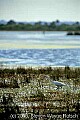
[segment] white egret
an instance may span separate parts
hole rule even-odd
[[[52,81],[52,83],[56,85],[59,90],[59,87],[63,88],[62,87],[62,86],[66,86],[67,85],[62,82],[56,81]]]

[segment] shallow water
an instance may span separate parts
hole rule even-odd
[[[80,36],[69,36],[65,35],[68,33],[64,32],[44,32],[46,33],[40,32],[16,32],[17,31],[13,32],[5,31],[4,32],[0,32],[0,48],[3,49],[15,49],[13,48],[20,49],[31,49],[35,48],[39,49],[40,47],[40,49],[44,48],[42,49],[46,48],[50,49],[57,48],[80,48]]]
[[[35,66],[67,66],[65,65],[72,66],[80,66],[80,49],[16,49],[14,50],[0,50],[0,64],[3,65],[20,65]]]
[[[0,32],[0,65],[8,65],[13,66],[17,65],[38,66],[73,66],[80,66],[80,36],[68,36],[67,37],[66,32],[44,32],[46,33],[40,32],[9,32],[3,31],[5,32]]]

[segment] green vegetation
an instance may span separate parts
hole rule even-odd
[[[64,67],[54,68],[51,67],[37,68],[21,68],[23,67],[9,69],[7,68],[0,68],[0,112],[1,120],[35,120],[33,119],[40,120],[38,119],[42,120],[47,119],[52,120],[53,119],[53,115],[72,114],[76,114],[79,118],[80,112],[80,67],[76,68],[72,68],[68,66]],[[52,80],[56,80],[64,83],[69,86],[64,86],[61,88],[57,89],[57,88],[52,82]],[[42,118],[39,118],[40,115],[42,115]],[[37,116],[37,118],[33,118],[36,116]],[[79,120],[78,118],[75,119]],[[59,119],[62,120],[62,119],[63,118]]]
[[[80,31],[80,26],[79,22],[75,22],[75,23],[70,25],[68,24],[60,23],[60,21],[58,20],[52,22],[48,24],[47,22],[43,23],[41,22],[37,22],[33,24],[27,23],[23,24],[25,23],[18,23],[13,20],[11,20],[6,23],[8,24],[3,25],[5,24],[0,24],[0,30],[15,31]]]
[[[19,120],[18,115],[16,115],[21,113],[18,106],[14,104],[16,103],[13,102],[13,99],[11,95],[9,94],[7,94],[7,96],[4,94],[3,94],[1,103],[0,104],[1,104],[0,113],[0,119],[3,120],[11,120],[12,119],[13,120],[14,119],[13,115],[17,116],[14,118],[17,120]]]

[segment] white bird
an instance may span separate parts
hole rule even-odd
[[[63,88],[61,87],[63,86],[67,86],[65,83],[57,81],[54,81],[51,79],[50,78],[47,74],[46,78],[49,80],[51,80],[49,81],[56,85],[59,90],[59,87]]]
[[[61,87],[62,89],[62,86],[66,86],[67,85],[63,83],[58,81],[52,81],[54,85],[55,84],[58,88]]]

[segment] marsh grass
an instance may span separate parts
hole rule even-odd
[[[31,68],[25,68],[21,67],[15,68],[8,69],[10,68],[0,68],[0,115],[6,114],[6,108],[4,102],[4,97],[6,101],[7,100],[10,99],[13,101],[7,101],[6,105],[9,112],[9,116],[8,117],[12,114],[13,114],[13,112],[10,112],[9,108],[9,102],[11,107],[12,106],[10,109],[15,111],[14,112],[14,114],[18,114],[19,110],[21,115],[22,113],[27,114],[31,114],[33,115],[35,114],[42,115],[53,114],[74,113],[79,114],[80,110],[80,68],[72,68],[68,66],[62,68],[61,67],[57,67],[53,68],[51,67],[37,68],[39,69]],[[59,89],[50,81],[55,80],[60,81],[66,84],[67,86],[64,87]],[[29,115],[27,119],[31,119]],[[20,120],[24,119],[22,118],[20,118]],[[17,107],[17,108],[15,107],[16,105]],[[42,120],[44,119],[43,117]]]

